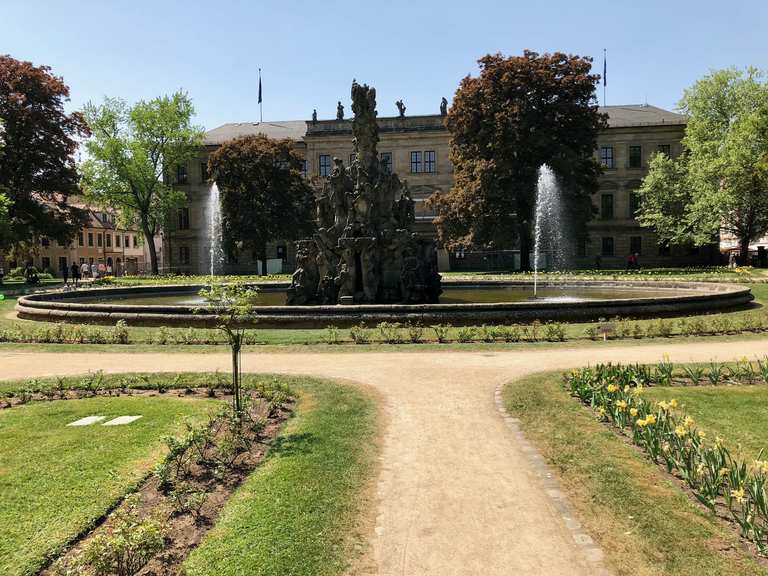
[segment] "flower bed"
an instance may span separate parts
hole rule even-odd
[[[666,361],[656,372],[644,366],[600,365],[596,367],[576,370],[566,375],[564,381],[569,392],[583,403],[595,410],[601,419],[612,424],[646,452],[654,462],[664,465],[669,472],[683,479],[699,502],[716,514],[724,512],[738,524],[742,536],[755,544],[762,555],[768,554],[768,461],[758,459],[750,463],[732,454],[721,438],[708,439],[705,431],[698,428],[694,420],[681,409],[676,400],[653,402],[643,399],[643,387],[653,383],[657,374],[669,374],[670,383],[675,367]],[[760,371],[767,363],[760,361]],[[768,384],[768,369],[764,377]]]

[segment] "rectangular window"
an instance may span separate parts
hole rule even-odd
[[[116,248],[120,248],[121,244],[121,236],[118,234],[116,234],[115,237],[115,244]]]
[[[308,167],[306,159],[305,159],[301,161],[301,173],[302,177],[306,178],[307,176],[307,171]]]
[[[419,151],[412,151],[410,154],[410,173],[422,173],[422,153]]]
[[[209,178],[207,162],[201,162],[200,165],[201,183],[206,184]]]
[[[577,240],[577,245],[576,252],[578,257],[587,257],[587,237],[578,237]]]
[[[602,219],[612,219],[614,215],[613,200],[614,199],[613,194],[601,194],[601,210],[600,214]]]
[[[614,237],[603,237],[602,240],[602,253],[601,251],[602,256],[607,256],[609,257],[614,255]]]
[[[436,173],[436,155],[435,151],[424,151],[424,173]]]
[[[88,245],[89,247],[93,247],[94,245],[94,238],[93,233],[89,232],[88,235]]]
[[[126,235],[124,238],[124,247],[126,248],[130,248],[130,236]]]
[[[103,235],[100,233],[98,233],[97,236],[97,247],[102,247],[103,245]]]
[[[671,145],[667,144],[659,144],[658,147],[658,153],[660,153],[664,154],[668,157],[671,157]]]
[[[183,265],[188,265],[190,262],[190,250],[188,246],[179,246],[179,263]]]
[[[356,154],[355,153],[351,153],[349,156],[349,166],[352,166],[355,160],[356,156]]]
[[[642,254],[642,236],[630,236],[630,254]]]
[[[330,175],[331,167],[331,159],[330,155],[319,155],[319,175],[324,177]]]
[[[50,258],[48,257],[42,257],[41,265],[42,271],[46,271],[50,270]]]
[[[84,236],[83,232],[79,232],[78,235],[78,245],[80,246],[84,246]]]
[[[137,235],[133,235],[133,246],[134,248],[138,247]]]
[[[384,173],[391,174],[392,172],[392,152],[382,152],[380,155],[380,162],[381,168]]]
[[[178,225],[177,230],[187,230],[190,228],[189,221],[189,207],[183,207],[178,209],[177,213],[178,219]]]
[[[637,145],[630,145],[629,148],[629,155],[628,168],[642,168],[642,150],[641,146]]]
[[[638,211],[639,211],[640,207],[641,198],[638,192],[630,192],[629,197],[629,218],[635,218]]]
[[[183,185],[188,184],[188,178],[187,167],[184,165],[177,165],[176,172],[176,184]]]
[[[111,248],[112,242],[112,238],[111,234],[107,234],[105,235],[106,241],[106,247]]]
[[[50,239],[46,237],[42,237],[41,240],[41,245],[44,247],[49,247],[50,245]]]
[[[614,155],[612,146],[604,146],[600,148],[600,162],[603,167],[609,169],[614,169]]]

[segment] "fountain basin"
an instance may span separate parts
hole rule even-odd
[[[549,296],[532,301],[533,284],[527,281],[503,282],[484,281],[480,282],[444,282],[443,304],[386,304],[299,306],[275,305],[275,299],[283,300],[288,284],[257,284],[265,299],[264,304],[254,307],[253,324],[264,328],[322,328],[329,325],[348,326],[364,323],[372,325],[382,322],[467,325],[471,324],[522,323],[534,321],[587,321],[601,318],[667,316],[721,311],[745,306],[754,299],[749,288],[731,284],[641,281],[588,281],[547,284],[539,289]],[[92,288],[69,292],[51,292],[28,295],[19,299],[16,308],[20,318],[44,321],[113,325],[120,319],[132,326],[179,326],[214,327],[218,318],[206,310],[205,304],[194,299],[203,285],[166,286]],[[482,300],[493,290],[493,301]],[[477,296],[473,302],[466,301],[468,294]]]

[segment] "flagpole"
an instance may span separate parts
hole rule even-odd
[[[604,48],[604,62],[603,85],[603,106],[606,106],[606,97],[607,75],[607,49]]]
[[[259,97],[260,117],[260,123],[264,122],[263,121],[262,106],[261,80],[261,68],[259,68]]]

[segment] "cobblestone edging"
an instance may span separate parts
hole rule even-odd
[[[497,411],[502,417],[506,425],[513,434],[531,469],[543,488],[553,509],[559,514],[565,526],[570,532],[574,542],[581,551],[586,561],[589,564],[592,576],[610,576],[613,574],[604,566],[604,554],[602,549],[591,537],[576,518],[558,480],[537,448],[532,445],[526,438],[520,426],[520,420],[510,415],[505,408],[503,400],[503,390],[504,384],[499,384],[495,390],[494,398]]]

